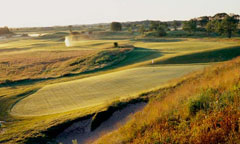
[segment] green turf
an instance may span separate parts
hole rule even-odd
[[[240,56],[240,47],[231,47],[233,48],[228,48],[216,50],[203,52],[196,53],[180,56],[175,57],[162,61],[158,62],[158,64],[179,64],[196,63],[204,63],[215,62],[219,62],[223,61],[230,60],[238,56]]]
[[[17,115],[25,116],[44,115],[63,112],[86,107],[97,105],[116,99],[127,98],[135,96],[145,91],[147,91],[157,87],[171,79],[176,78],[194,70],[205,66],[200,65],[192,66],[177,66],[155,67],[144,67],[136,68],[92,77],[68,82],[49,85],[41,89],[37,92],[30,96],[22,100],[15,105],[11,111],[12,114]]]

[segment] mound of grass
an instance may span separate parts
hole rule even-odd
[[[104,136],[95,143],[101,144],[128,143],[134,144],[151,143],[196,143],[194,144],[210,143],[215,144],[236,143],[240,142],[239,120],[240,118],[239,104],[240,99],[239,95],[240,91],[240,85],[239,81],[240,77],[240,72],[239,68],[240,64],[240,58],[213,66],[206,69],[204,71],[195,73],[188,76],[182,81],[175,86],[149,93],[149,95],[153,96],[151,101],[144,110],[138,113],[124,126],[117,131]]]
[[[29,81],[40,80],[63,77],[63,76],[91,71],[107,67],[118,63],[126,58],[127,53],[131,52],[132,48],[125,48],[121,49],[117,49],[95,50],[61,51],[46,51],[17,54],[13,58],[11,55],[7,55],[0,58],[0,62],[6,62],[1,64],[0,70],[5,71],[0,74],[0,83],[7,85],[18,82],[29,80]],[[34,54],[38,54],[37,58]]]
[[[196,53],[179,56],[168,59],[167,60],[159,61],[158,64],[179,64],[196,63],[203,63],[216,62],[220,62],[230,60],[240,55],[240,47],[236,46],[238,47],[234,47],[222,49],[209,51]]]
[[[69,66],[75,68],[71,71],[78,72],[86,72],[96,70],[101,68],[105,68],[110,66],[115,65],[124,60],[127,56],[133,49],[131,48],[123,48],[119,49],[108,49],[100,51],[93,55],[87,56],[89,57],[81,58],[82,57],[73,60],[69,62]]]
[[[113,66],[114,67],[119,67],[123,66],[130,65],[143,62],[146,61],[151,61],[152,59],[157,58],[163,56],[163,55],[164,54],[159,51],[146,48],[136,47],[138,48],[134,48],[134,50],[130,53],[128,53],[125,59],[118,64]]]

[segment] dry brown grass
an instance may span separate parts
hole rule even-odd
[[[114,55],[120,55],[132,49],[126,49],[112,50],[83,50],[61,51],[43,51],[29,52],[11,55],[2,55],[0,58],[0,83],[11,81],[15,81],[29,79],[42,79],[60,77],[69,74],[78,73],[99,68],[104,67],[103,65],[95,65],[94,62],[95,59],[100,59],[101,55],[100,53],[105,51],[110,53],[109,55],[113,54]],[[79,64],[82,63],[82,65]]]
[[[67,67],[65,65],[67,61],[77,57],[84,57],[94,52],[95,51],[84,50],[80,50],[82,51],[44,51],[30,52],[12,55],[4,55],[0,57],[0,72],[1,70],[0,77],[0,81],[9,80],[15,81],[18,80],[32,78],[30,79],[43,78],[52,77],[61,75],[69,71]]]
[[[240,110],[239,112],[240,100],[239,96],[240,92],[240,82],[239,84],[240,76],[240,58],[237,59],[206,69],[202,72],[199,72],[188,76],[180,83],[177,86],[153,92],[154,97],[148,106],[142,111],[136,114],[132,119],[132,120],[118,130],[112,133],[106,135],[96,142],[100,144],[121,144],[129,143],[140,144],[142,143],[147,144],[158,143],[156,144],[167,143],[195,143],[199,144],[216,143],[240,143],[240,133],[239,129],[240,123]]]

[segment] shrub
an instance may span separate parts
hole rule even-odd
[[[204,92],[205,93],[200,94],[199,98],[195,99],[197,100],[193,100],[190,102],[189,109],[190,115],[196,115],[197,112],[201,110],[207,111],[209,109],[211,100],[211,93],[212,93],[210,89],[210,91],[208,90]]]
[[[114,42],[114,47],[117,48],[118,48],[118,43],[116,42]]]
[[[121,31],[122,29],[122,24],[118,22],[112,22],[111,25],[111,30],[114,31]]]
[[[162,26],[158,27],[158,28],[156,32],[156,36],[160,37],[168,35],[167,34],[165,28]]]

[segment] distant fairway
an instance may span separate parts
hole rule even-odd
[[[44,87],[37,92],[25,98],[16,104],[11,110],[11,114],[15,115],[24,116],[32,116],[45,115],[69,111],[72,110],[102,104],[113,100],[135,96],[140,93],[146,91],[156,88],[160,86],[170,80],[181,76],[190,72],[204,67],[204,65],[187,65],[183,66],[181,65],[177,66],[148,67],[142,67],[125,70],[101,75],[68,82],[61,83],[49,85]]]

